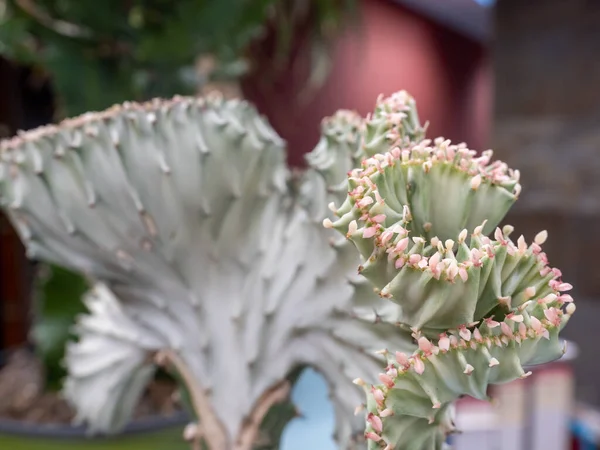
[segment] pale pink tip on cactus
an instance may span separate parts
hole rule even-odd
[[[420,350],[426,355],[431,355],[435,346],[425,337],[420,337],[418,340],[418,345]]]
[[[488,328],[492,329],[500,325],[499,322],[496,321],[491,318],[485,318],[484,321]]]
[[[357,378],[353,380],[353,382],[354,384],[360,386],[364,386],[366,385],[365,381],[360,378]]]
[[[367,418],[367,420],[373,428],[377,433],[381,433],[383,429],[383,426],[381,418],[376,415],[372,413],[370,413]]]
[[[541,246],[541,245],[545,243],[548,237],[548,234],[546,230],[544,230],[540,232],[535,236],[534,241],[536,244]]]
[[[373,237],[377,232],[377,228],[376,226],[372,226],[372,227],[365,228],[363,231],[363,238],[367,239]]]
[[[388,375],[383,373],[380,373],[379,376],[379,380],[385,385],[389,388],[391,388],[394,386],[394,382],[392,378]]]
[[[409,357],[404,353],[400,352],[396,352],[395,358],[398,363],[402,368],[406,368],[409,366],[410,362]]]
[[[374,398],[379,405],[383,405],[384,401],[385,401],[385,397],[382,390],[372,387],[372,393]]]
[[[459,327],[459,333],[462,338],[466,341],[469,341],[471,338],[471,331],[468,329],[467,329],[465,325],[463,325]]]
[[[546,318],[549,322],[552,325],[556,327],[560,326],[561,322],[561,317],[562,313],[559,309],[551,307],[543,311]]]
[[[502,333],[506,336],[510,338],[511,338],[514,336],[513,331],[509,325],[505,322],[501,322],[500,324]]]
[[[358,230],[358,226],[356,221],[355,220],[351,222],[350,222],[347,235],[349,237],[354,234]]]
[[[439,339],[438,344],[439,349],[445,352],[449,350],[450,348],[450,340],[447,335],[443,334],[442,334]]]
[[[513,313],[509,313],[506,317],[506,319],[510,320],[517,323],[523,322],[524,318],[523,319],[523,315],[519,314],[515,314],[513,311]]]
[[[524,340],[527,336],[527,327],[522,321],[518,326],[519,337]]]
[[[425,370],[425,366],[423,362],[420,357],[417,357],[413,358],[414,369],[417,374],[423,374],[424,370]]]
[[[386,408],[380,412],[380,417],[386,418],[385,417],[393,416],[394,414],[393,410]]]
[[[382,438],[380,436],[373,432],[367,432],[365,435],[366,438],[375,442],[380,442]]]

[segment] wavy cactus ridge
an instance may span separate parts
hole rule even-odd
[[[317,221],[321,221],[324,217],[331,216],[330,204],[343,201],[347,194],[347,173],[358,166],[365,157],[361,147],[363,120],[355,111],[347,110],[339,110],[333,115],[322,120],[321,127],[321,137],[313,150],[304,156],[309,169],[304,172],[301,183],[301,200]],[[322,195],[323,191],[327,195]]]
[[[145,363],[153,349],[164,347],[166,343],[129,318],[116,297],[105,285],[98,284],[85,296],[84,301],[91,314],[80,317],[74,331],[81,337],[77,343],[69,343],[64,361],[69,369],[69,375],[63,388],[64,397],[71,403],[77,405],[75,423],[85,423],[90,417],[94,418],[94,429],[108,430],[121,428],[128,420],[143,389],[154,373],[154,367]],[[105,395],[107,391],[112,392],[110,396]]]
[[[368,397],[367,436],[370,449],[441,449],[446,436],[454,431],[454,426],[448,422],[441,424],[438,418],[439,410],[444,408],[460,396],[466,395],[483,400],[488,399],[488,385],[505,383],[530,376],[532,372],[525,372],[523,366],[542,364],[559,358],[565,351],[564,344],[558,338],[559,331],[564,327],[575,310],[574,304],[570,304],[564,313],[561,302],[531,302],[512,313],[502,323],[489,318],[478,324],[472,331],[465,329],[448,334],[444,333],[436,340],[430,340],[416,332],[414,336],[420,348],[410,356],[404,353],[388,354],[388,364],[385,371],[379,375],[381,385],[367,385],[359,379],[357,383],[364,385]],[[436,440],[436,445],[415,444],[405,437],[408,432],[398,433],[398,428],[409,427],[420,420],[426,420],[429,426],[423,432],[430,435],[429,441]],[[436,439],[443,434],[444,440]]]
[[[347,199],[335,213],[346,221],[359,220],[369,211],[369,217],[376,220],[367,229],[369,234],[384,226],[388,227],[406,215],[405,209],[409,208],[411,219],[411,231],[428,239],[435,236],[442,240],[453,239],[464,227],[471,230],[486,220],[483,234],[489,234],[500,222],[520,194],[519,172],[508,168],[506,164],[498,161],[491,162],[493,151],[487,151],[478,157],[476,152],[467,148],[464,144],[454,145],[441,137],[434,141],[426,140],[407,147],[395,147],[384,153],[375,155],[363,161],[363,167],[353,170],[348,178],[349,192]]]
[[[373,251],[359,268],[360,273],[379,289],[379,295],[399,305],[399,309],[394,311],[397,316],[388,316],[388,321],[397,322],[428,331],[453,328],[479,320],[491,313],[504,314],[512,307],[518,307],[535,296],[539,298],[556,298],[563,303],[571,302],[572,298],[567,292],[573,287],[569,284],[562,282],[560,270],[549,267],[547,255],[541,249],[544,233],[540,234],[531,245],[527,245],[522,235],[515,244],[510,238],[511,227],[497,228],[494,240],[482,234],[482,226],[476,227],[467,244],[467,230],[460,232],[457,239],[443,242],[435,236],[428,242],[420,237],[411,237],[407,227],[396,222],[392,227],[367,239],[372,242]],[[364,233],[350,224],[345,234],[352,241],[365,242]],[[347,229],[342,226],[341,233]]]
[[[423,140],[428,125],[421,126],[415,100],[407,91],[401,90],[387,97],[380,95],[376,102],[375,111],[366,118],[362,147],[364,154],[368,157],[384,153],[394,146],[403,146]]]
[[[360,145],[363,125],[363,119],[357,112],[350,110],[339,110],[334,115],[324,118],[321,124],[321,137],[315,148],[304,157],[309,166],[318,170],[323,176],[330,187],[344,190],[344,198],[347,193],[345,189],[347,182],[346,178],[349,171],[360,165],[364,155]]]

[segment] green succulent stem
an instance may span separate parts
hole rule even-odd
[[[405,93],[397,93],[388,98],[380,98],[372,117],[367,119],[363,147],[366,157],[347,177],[347,196],[332,209],[334,215],[323,221],[324,227],[336,230],[355,246],[362,257],[358,272],[368,280],[385,303],[377,306],[374,320],[396,324],[401,329],[410,329],[418,348],[408,353],[383,351],[389,362],[379,377],[380,384],[369,384],[357,378],[367,396],[367,426],[365,434],[371,449],[400,450],[442,450],[447,436],[454,431],[452,403],[464,394],[483,400],[488,399],[488,385],[505,383],[530,376],[522,367],[546,363],[561,357],[565,348],[558,335],[575,311],[574,299],[567,293],[573,286],[562,281],[562,271],[551,267],[542,248],[548,234],[542,230],[529,245],[521,235],[515,242],[510,237],[514,230],[510,225],[497,227],[520,194],[519,172],[492,158],[492,150],[479,154],[463,144],[455,144],[443,138],[426,139],[417,119],[411,98]],[[358,317],[373,317],[361,303],[357,310]]]
[[[196,435],[188,437],[190,441],[195,442],[202,440],[206,441],[210,450],[225,450],[227,447],[227,438],[223,427],[213,410],[203,388],[198,380],[190,370],[184,360],[174,351],[169,349],[165,349],[156,353],[154,360],[159,366],[167,368],[172,366],[181,378],[189,393],[193,407],[194,412],[201,425],[197,427]]]

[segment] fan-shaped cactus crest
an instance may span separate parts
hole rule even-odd
[[[371,312],[365,304],[358,311],[358,315],[411,329],[417,348],[410,354],[387,346],[387,365],[374,386],[358,378],[355,382],[364,387],[368,399],[367,436],[370,449],[403,450],[437,450],[444,447],[447,435],[454,431],[452,402],[463,394],[486,400],[489,385],[508,382],[528,376],[523,367],[553,361],[564,353],[564,345],[557,336],[576,308],[568,292],[573,286],[562,281],[560,270],[550,267],[541,246],[548,236],[544,230],[528,245],[522,236],[512,241],[513,226],[497,227],[520,193],[519,174],[499,161],[493,161],[491,150],[479,155],[462,144],[455,145],[443,138],[431,140],[404,132],[407,122],[405,105],[396,95],[379,102],[373,119],[367,121],[363,144],[369,157],[348,174],[348,195],[337,209],[334,205],[335,219],[325,218],[324,227],[336,229],[355,245],[364,260],[358,270],[374,286],[385,303]],[[386,111],[385,118],[376,112]]]
[[[285,161],[285,143],[248,103],[211,97],[204,99],[184,98],[140,104],[129,103],[25,133],[2,143],[0,153],[0,193],[2,204],[26,245],[29,256],[83,272],[98,283],[85,300],[90,312],[76,324],[80,339],[68,348],[66,360],[70,375],[65,384],[66,397],[77,407],[78,419],[88,423],[92,431],[114,432],[124,425],[157,361],[172,364],[184,379],[194,381],[190,387],[200,421],[198,429],[211,450],[251,448],[267,404],[282,398],[288,374],[297,366],[313,366],[328,378],[337,415],[336,437],[343,448],[350,446],[355,435],[363,436],[363,420],[352,415],[363,394],[350,381],[355,373],[375,379],[382,358],[372,352],[390,342],[409,350],[411,343],[392,325],[383,328],[351,315],[351,304],[357,297],[379,299],[355,274],[359,259],[350,243],[321,226],[329,202],[347,194],[334,194],[359,156],[362,119],[353,112],[341,112],[323,122],[323,138],[308,159],[310,167],[299,180],[291,176]]]

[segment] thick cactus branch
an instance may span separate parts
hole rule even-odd
[[[420,349],[411,355],[399,352],[388,355],[388,367],[379,376],[381,384],[367,388],[369,411],[367,437],[372,441],[371,448],[380,448],[382,442],[394,449],[410,449],[412,444],[405,434],[411,432],[404,426],[416,420],[426,420],[430,426],[423,429],[429,440],[429,446],[422,444],[413,448],[442,448],[438,436],[453,431],[454,427],[447,423],[440,429],[438,421],[439,410],[460,396],[467,395],[480,399],[487,399],[488,385],[508,382],[529,376],[532,372],[525,372],[523,367],[552,361],[564,354],[564,344],[558,338],[558,334],[575,310],[574,304],[570,304],[563,313],[560,301],[538,301],[528,303],[517,309],[500,322],[488,318],[474,326],[473,330],[463,329],[441,334],[435,341],[415,333]]]
[[[263,420],[273,405],[287,400],[291,390],[290,384],[287,380],[279,383],[264,393],[257,402],[251,414],[247,419],[241,431],[235,446],[233,450],[251,450],[258,437],[258,433]]]
[[[412,352],[383,352],[388,358],[388,366],[379,376],[380,384],[371,385],[358,378],[355,382],[364,387],[368,398],[367,437],[370,449],[403,450],[439,450],[445,447],[446,436],[453,431],[452,402],[464,394],[487,400],[488,385],[508,382],[528,376],[523,367],[552,361],[564,354],[564,345],[557,336],[576,309],[568,292],[573,286],[562,281],[561,271],[548,265],[548,259],[541,247],[548,235],[545,231],[539,233],[529,246],[522,236],[514,242],[510,237],[514,227],[498,225],[520,194],[519,173],[492,159],[491,150],[479,155],[462,144],[456,145],[445,139],[423,140],[410,117],[405,93],[379,101],[372,122],[367,121],[363,147],[370,157],[348,174],[348,194],[339,208],[333,207],[334,216],[323,220],[324,227],[335,229],[353,243],[363,258],[359,271],[389,305],[377,304],[376,317],[403,330],[410,329],[419,349]],[[359,317],[367,318],[368,302],[357,302]]]
[[[227,437],[224,428],[215,414],[200,382],[189,369],[183,359],[175,352],[169,349],[165,349],[156,353],[154,360],[158,365],[167,368],[172,366],[183,380],[190,394],[194,411],[201,424],[202,430],[201,438],[205,439],[210,449],[227,449]]]

